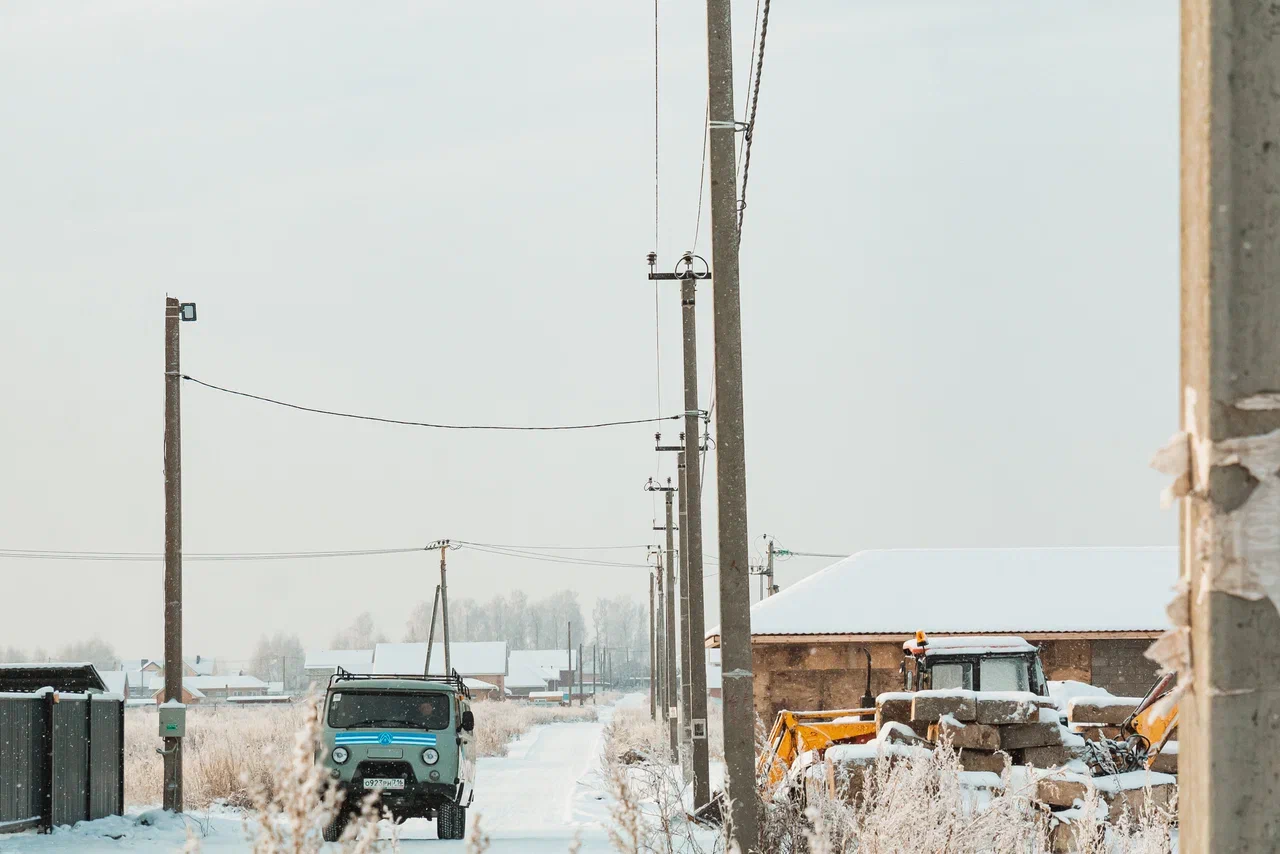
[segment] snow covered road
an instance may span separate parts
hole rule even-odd
[[[606,838],[612,800],[606,793],[600,763],[604,729],[612,716],[612,707],[601,707],[600,722],[554,724],[536,727],[512,744],[507,757],[479,759],[475,801],[468,814],[468,834],[476,821],[491,841],[490,851],[496,854],[568,852],[576,836],[581,842],[580,851],[589,854],[611,851]],[[186,841],[185,823],[173,818],[156,827],[137,826],[134,816],[106,819],[42,836],[31,833],[0,836],[0,854],[67,854],[71,852],[143,852],[180,851]],[[188,824],[200,826],[202,850],[215,854],[250,851],[242,818],[223,814],[190,817]],[[465,842],[436,840],[435,823],[412,819],[400,827],[401,848],[405,851],[465,851]]]

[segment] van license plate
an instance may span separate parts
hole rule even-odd
[[[364,782],[364,788],[370,790],[376,789],[391,790],[404,790],[406,782],[403,778],[366,778]]]

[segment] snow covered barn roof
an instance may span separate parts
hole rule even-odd
[[[573,650],[571,655],[567,649],[539,649],[537,650],[512,650],[509,655],[506,685],[515,688],[531,688],[544,689],[548,680],[560,680],[560,671],[568,669],[577,669],[577,651]],[[565,662],[573,662],[568,667]]]
[[[304,669],[315,669],[334,670],[340,666],[351,673],[369,672],[371,668],[374,654],[374,650],[320,650],[308,652],[305,660]]]
[[[451,667],[463,676],[476,675],[505,675],[507,671],[507,646],[505,642],[453,642],[450,649]],[[413,674],[422,673],[426,655],[426,643],[380,643],[375,649],[371,673],[379,674]],[[444,652],[442,643],[438,642],[433,645],[430,672],[436,674],[444,673]]]
[[[219,675],[184,677],[183,684],[189,689],[193,688],[202,692],[208,691],[227,690],[267,689],[267,683],[260,679],[251,675],[237,674],[235,675]]]
[[[1170,627],[1164,610],[1178,575],[1178,552],[1173,548],[998,548],[869,550],[856,553],[751,606],[752,635],[896,634],[906,638],[919,629],[930,633],[1157,632]],[[718,645],[719,626],[706,633]]]

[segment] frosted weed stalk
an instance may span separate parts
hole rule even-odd
[[[679,767],[669,763],[667,733],[644,713],[619,708],[615,713],[613,722],[605,731],[603,764],[607,786],[614,800],[608,834],[611,845],[621,854],[714,854],[722,849],[714,842],[710,851],[705,848],[687,814],[686,789]]]
[[[255,854],[317,854],[323,846],[322,828],[330,824],[343,806],[341,792],[332,785],[323,765],[313,761],[320,742],[321,726],[320,705],[317,698],[313,697],[302,705],[303,719],[290,752],[276,757],[273,774],[264,779],[248,782],[251,801],[255,811],[253,828],[246,822]],[[376,793],[372,793],[361,801],[360,815],[348,825],[340,841],[342,850],[351,854],[364,854],[372,849],[379,836],[379,814]]]

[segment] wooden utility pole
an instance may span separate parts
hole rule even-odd
[[[580,641],[578,648],[578,682],[579,706],[583,707],[585,698],[583,666],[583,645]]]
[[[688,529],[687,486],[685,466],[685,454],[682,450],[677,456],[679,505],[678,510],[678,550],[680,616],[679,620],[680,670],[680,759],[685,782],[691,782],[693,774],[691,748],[691,694],[692,688],[690,659],[693,647],[693,640],[690,636],[690,578],[688,558]]]
[[[674,488],[669,485],[665,489],[666,567],[665,583],[667,594],[665,605],[665,651],[667,713],[669,727],[670,747],[673,757],[678,757],[678,687],[676,679],[676,647],[677,641],[675,619],[673,513],[673,496]]]
[[[182,656],[182,527],[181,490],[180,323],[182,319],[182,307],[176,298],[166,298],[165,325],[164,479],[165,483],[164,632],[165,677],[165,702],[182,702],[183,661]],[[183,759],[181,738],[165,737],[164,742],[164,779],[163,808],[175,812],[183,811]]]
[[[1280,423],[1280,226],[1276,192],[1280,177],[1280,54],[1275,6],[1246,0],[1183,0],[1181,78],[1181,362],[1183,429],[1187,434],[1189,494],[1181,509],[1183,577],[1189,588],[1169,607],[1176,631],[1156,646],[1190,648],[1163,658],[1192,683],[1180,706],[1180,846],[1183,853],[1280,851],[1275,813],[1280,794],[1280,530],[1278,522]]]
[[[727,775],[726,792],[732,804],[732,840],[743,854],[759,851],[755,778],[755,722],[751,640],[742,353],[735,151],[736,123],[734,112],[731,9],[730,0],[707,0],[709,153],[714,319],[718,520],[720,564],[720,628],[723,674],[724,748]]]
[[[569,695],[569,702],[571,706],[574,683],[575,668],[573,662],[572,627],[571,620],[567,622],[567,671],[569,675],[568,681]]]
[[[424,675],[430,675],[430,664],[433,648],[437,615],[439,608],[442,586],[438,584],[435,589],[426,650],[426,659],[424,663]]]

